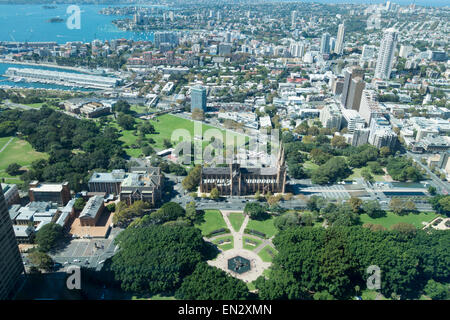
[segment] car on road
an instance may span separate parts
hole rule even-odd
[[[73,260],[74,263],[77,263],[82,262],[78,259]]]

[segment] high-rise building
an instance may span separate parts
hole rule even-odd
[[[201,110],[206,111],[206,103],[207,99],[206,97],[207,95],[206,88],[202,86],[196,86],[191,88],[191,112],[195,109],[197,108]]]
[[[319,118],[323,126],[323,127],[331,129],[336,128],[334,129],[340,130],[343,117],[341,112],[339,108],[336,104],[331,104],[326,106],[321,110],[320,114],[320,118]]]
[[[355,129],[359,128],[363,128],[365,126],[365,122],[364,120],[356,110],[348,109],[341,109],[342,114],[343,118],[343,123],[347,128],[349,133],[353,134]]]
[[[353,94],[360,95],[365,85],[360,82],[352,83],[352,80],[356,78],[364,79],[364,71],[361,67],[353,66],[355,67],[348,68],[344,70],[344,82],[341,97],[341,105],[348,109],[353,109],[353,102],[356,98],[352,96],[351,103],[352,101],[352,105],[349,104],[350,92],[353,84],[353,90]],[[356,85],[358,87],[354,87]],[[359,109],[359,104],[358,107]]]
[[[336,43],[336,39],[335,37],[331,37],[329,42],[330,44],[330,52],[334,52],[335,50]]]
[[[398,138],[397,139],[397,134],[393,131],[391,126],[388,120],[383,116],[381,117],[371,119],[370,128],[370,133],[368,142],[378,148],[386,146],[392,151],[396,150]]]
[[[365,83],[363,79],[359,77],[355,77],[357,78],[352,78],[349,89],[348,94],[347,103],[345,107],[348,109],[352,109],[358,111],[359,111],[361,100],[362,93],[364,89],[365,85]]]
[[[322,54],[326,54],[330,53],[330,34],[328,33],[324,33],[322,36],[321,40],[320,53]]]
[[[412,52],[413,48],[413,46],[407,45],[401,45],[400,47],[399,56],[403,58],[408,58],[409,54]]]
[[[370,129],[366,128],[355,128],[352,139],[352,146],[360,146],[368,143],[369,133],[370,135]]]
[[[380,45],[377,62],[375,70],[375,78],[384,79],[389,79],[391,74],[394,55],[398,39],[398,34],[395,29],[391,28],[385,30],[384,33],[383,38]]]
[[[24,268],[11,220],[1,186],[0,188],[0,300],[11,299],[13,295],[21,275],[24,271]]]
[[[172,46],[178,45],[178,38],[177,33],[164,31],[165,32],[155,32],[154,35],[154,41],[155,47],[160,48],[161,44],[169,44]]]
[[[304,54],[305,50],[305,48],[304,43],[300,42],[291,42],[289,50],[290,54],[294,57],[298,57],[302,58]]]
[[[296,26],[297,13],[298,12],[294,10],[293,12],[292,10],[291,17],[291,24],[293,28]]]
[[[344,43],[345,29],[345,24],[343,23],[339,25],[338,30],[336,43],[335,48],[335,53],[338,54],[342,54],[343,52]]]
[[[361,117],[365,120],[367,124],[370,124],[372,119],[380,117],[383,115],[383,111],[381,107],[376,98],[377,94],[374,90],[363,90],[361,100],[359,111]]]

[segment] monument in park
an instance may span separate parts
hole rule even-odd
[[[243,274],[251,269],[250,262],[249,260],[244,258],[240,256],[236,256],[228,260],[228,269],[239,274]]]

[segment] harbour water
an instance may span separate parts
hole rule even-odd
[[[96,39],[103,40],[107,40],[123,38],[137,40],[153,40],[153,32],[146,33],[142,32],[122,31],[112,24],[113,20],[124,17],[103,15],[98,12],[103,8],[108,7],[108,5],[80,5],[81,14],[80,29],[69,29],[66,24],[66,20],[71,15],[66,13],[69,4],[59,4],[53,9],[46,9],[40,4],[34,5],[0,5],[0,41],[16,41],[23,42],[54,41],[58,43],[65,43],[71,41],[76,41],[89,42]],[[63,22],[50,23],[48,20],[57,17],[63,19]]]

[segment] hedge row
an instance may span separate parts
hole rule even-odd
[[[230,230],[227,228],[221,228],[216,230],[215,230],[209,233],[209,234],[205,237],[210,238],[217,235],[226,233],[230,233]]]
[[[266,234],[253,229],[246,228],[244,232],[248,234],[252,234],[262,238],[266,238]]]

